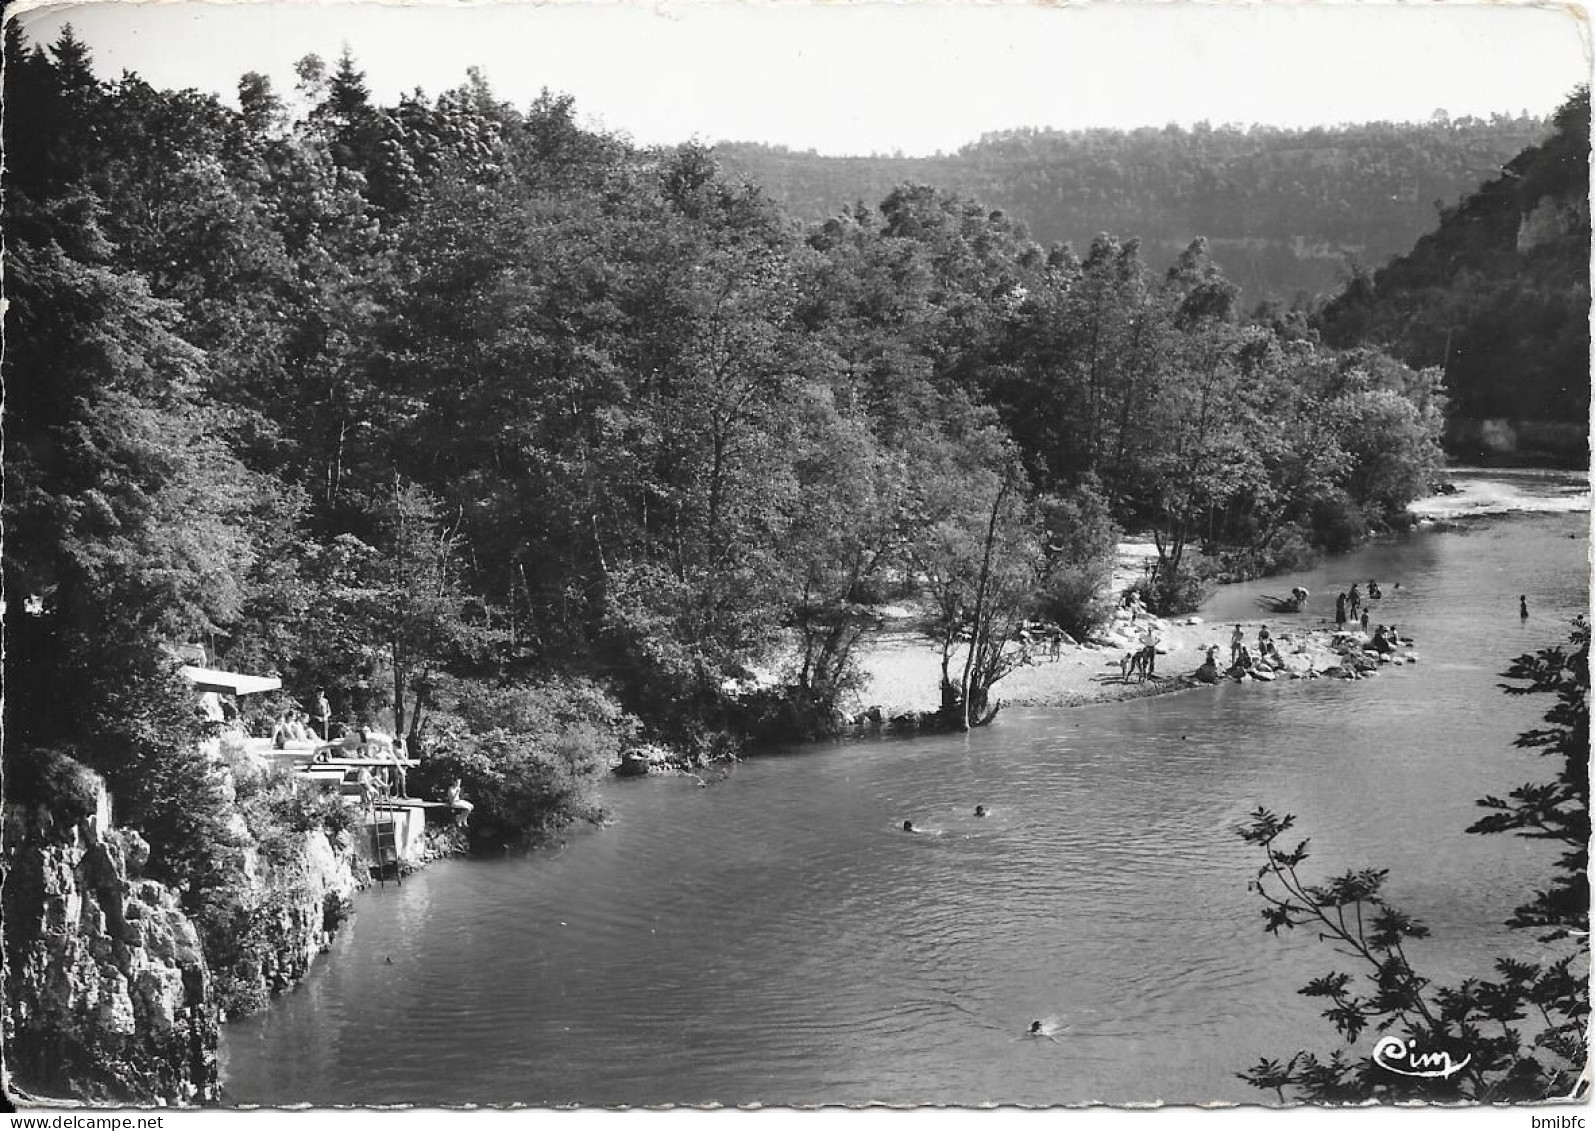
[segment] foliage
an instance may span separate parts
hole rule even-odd
[[[1112,518],[1107,501],[1094,483],[1088,481],[1060,496],[1043,496],[1037,503],[1043,525],[1043,566],[1037,614],[1077,639],[1087,639],[1110,618],[1113,604],[1109,589],[1120,533]]]
[[[591,819],[600,815],[593,791],[600,776],[618,764],[622,750],[636,734],[636,722],[595,685],[581,680],[553,679],[533,684],[492,685],[476,683],[456,685],[445,707],[434,715],[426,733],[423,764],[411,777],[411,792],[442,794],[456,779],[475,808],[468,827],[473,841],[497,844],[546,833],[574,817]]]
[[[1543,931],[1541,943],[1573,941],[1537,961],[1498,958],[1493,979],[1470,978],[1453,987],[1438,986],[1412,966],[1406,943],[1428,937],[1428,928],[1384,898],[1387,869],[1360,869],[1314,885],[1300,875],[1309,842],[1285,840],[1295,821],[1260,808],[1238,834],[1266,856],[1251,887],[1261,896],[1266,931],[1310,927],[1363,973],[1333,972],[1310,982],[1300,993],[1325,1002],[1324,1014],[1348,1045],[1326,1059],[1302,1050],[1285,1062],[1265,1059],[1240,1077],[1261,1089],[1314,1102],[1344,1103],[1378,1099],[1464,1100],[1481,1103],[1541,1100],[1572,1096],[1586,1062],[1588,1021],[1589,629],[1580,617],[1567,648],[1552,648],[1518,658],[1506,674],[1529,685],[1506,687],[1510,694],[1551,693],[1557,697],[1543,728],[1525,733],[1516,744],[1560,759],[1555,782],[1522,786],[1504,800],[1491,796],[1478,803],[1491,812],[1467,830],[1548,839],[1563,847],[1549,887],[1515,912],[1509,926]],[[1424,1078],[1391,1073],[1372,1058],[1351,1058],[1348,1049],[1366,1031],[1404,1034],[1409,1047],[1450,1056],[1458,1071]]]
[[[1519,657],[1505,674],[1508,679],[1527,682],[1527,686],[1503,685],[1509,695],[1553,694],[1558,702],[1544,715],[1547,726],[1520,734],[1516,746],[1559,760],[1553,782],[1522,785],[1503,799],[1489,795],[1478,804],[1490,811],[1467,830],[1479,834],[1510,832],[1524,837],[1551,841],[1562,850],[1550,886],[1516,911],[1509,926],[1547,932],[1537,937],[1544,942],[1588,937],[1589,891],[1586,882],[1590,833],[1589,798],[1589,629],[1581,620],[1572,634],[1569,648],[1554,648]]]

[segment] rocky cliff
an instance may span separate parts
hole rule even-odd
[[[79,768],[85,800],[80,804],[6,806],[4,922],[6,1068],[23,1091],[91,1102],[175,1105],[207,1103],[218,1098],[216,1052],[219,1022],[259,1007],[304,976],[314,956],[328,946],[359,885],[350,836],[314,828],[239,826],[240,843],[227,868],[196,898],[143,875],[150,849],[137,832],[112,826],[110,799],[98,777]]]
[[[4,893],[6,944],[6,1040],[11,1076],[34,1089],[91,1101],[176,1104],[206,1101],[215,1096],[218,1016],[196,926],[181,909],[175,891],[140,875],[149,849],[135,832],[102,828],[103,812],[65,825],[44,809],[8,814],[8,865]]]

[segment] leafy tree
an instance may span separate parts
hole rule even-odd
[[[1089,481],[1061,495],[1044,496],[1036,501],[1044,526],[1043,544],[1044,564],[1041,577],[1038,611],[1042,619],[1051,622],[1080,640],[1089,636],[1107,620],[1111,610],[1106,597],[1114,565],[1120,533],[1111,516],[1107,503],[1093,482]]]
[[[905,459],[877,441],[864,418],[842,418],[829,395],[815,394],[808,409],[803,450],[794,469],[801,486],[779,556],[789,570],[785,617],[798,642],[789,678],[799,702],[798,732],[825,733],[841,696],[862,686],[855,651],[875,621],[875,608],[907,566],[910,486]]]
[[[7,278],[5,572],[6,764],[12,771],[63,752],[103,773],[121,801],[120,816],[150,839],[154,873],[198,890],[234,841],[219,779],[198,748],[201,731],[191,691],[163,647],[225,624],[242,601],[240,580],[254,553],[243,519],[254,483],[220,438],[223,429],[207,394],[208,358],[181,337],[178,309],[154,296],[141,276],[118,266],[104,232],[102,202],[79,180],[57,167],[62,180],[35,179],[39,197],[9,191],[5,200]],[[61,74],[81,85],[87,59],[68,51]],[[35,58],[33,80],[48,81],[44,61]]]
[[[1505,675],[1528,686],[1506,686],[1509,694],[1554,694],[1557,700],[1546,716],[1547,726],[1522,734],[1516,744],[1558,759],[1558,775],[1551,783],[1522,785],[1505,799],[1489,796],[1478,803],[1490,812],[1467,830],[1479,834],[1507,833],[1554,842],[1562,848],[1550,886],[1518,909],[1508,925],[1538,931],[1541,943],[1573,942],[1558,955],[1535,962],[1498,958],[1493,979],[1470,978],[1453,987],[1436,986],[1413,966],[1405,945],[1428,936],[1428,927],[1385,900],[1386,869],[1353,870],[1322,884],[1309,883],[1299,871],[1309,856],[1305,839],[1287,848],[1294,819],[1259,809],[1239,834],[1266,856],[1252,887],[1264,901],[1265,928],[1271,933],[1300,926],[1311,927],[1362,970],[1362,978],[1340,971],[1315,979],[1300,992],[1326,1002],[1324,1015],[1350,1047],[1368,1028],[1381,1035],[1399,1027],[1410,1047],[1449,1054],[1457,1072],[1423,1078],[1389,1072],[1372,1059],[1351,1059],[1348,1049],[1336,1050],[1326,1059],[1302,1050],[1283,1063],[1265,1058],[1240,1078],[1279,1097],[1336,1103],[1405,1099],[1520,1102],[1573,1096],[1587,1059],[1589,890],[1588,881],[1589,797],[1589,626],[1579,617],[1568,645],[1520,657]]]
[[[989,426],[977,436],[963,438],[968,447],[942,442],[922,447],[917,472],[921,486],[919,527],[911,552],[930,606],[924,630],[940,650],[940,713],[945,723],[963,729],[989,723],[998,711],[989,693],[998,681],[1024,661],[1023,649],[1017,647],[1024,625],[1034,611],[1041,568],[1041,546],[1022,478],[1004,450],[997,432]]]

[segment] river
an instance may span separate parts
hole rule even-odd
[[[1314,620],[1351,581],[1378,578],[1385,591],[1376,616],[1415,637],[1423,662],[1366,680],[1235,685],[1075,710],[1015,710],[971,735],[857,742],[752,759],[710,789],[684,777],[617,781],[606,788],[611,825],[572,836],[561,849],[490,861],[446,861],[360,898],[356,914],[302,986],[260,1014],[224,1027],[224,1084],[233,1103],[813,1104],[1267,1102],[1234,1075],[1260,1058],[1335,1047],[1334,1033],[1296,989],[1344,962],[1306,932],[1268,937],[1248,885],[1257,861],[1231,830],[1256,805],[1296,814],[1322,874],[1370,864],[1390,869],[1389,895],[1434,930],[1412,960],[1440,981],[1487,973],[1493,955],[1534,956],[1533,941],[1500,925],[1549,866],[1551,850],[1520,838],[1465,836],[1478,797],[1551,775],[1548,763],[1511,745],[1551,701],[1502,694],[1499,675],[1515,655],[1564,640],[1567,620],[1588,607],[1588,486],[1564,474],[1479,472],[1460,475],[1464,494],[1437,500],[1440,516],[1489,513],[1454,530],[1416,532],[1293,575],[1224,589],[1203,611],[1209,618],[1256,617],[1256,596],[1307,586]],[[1019,1039],[1031,1019],[1046,1019],[1053,1040]]]

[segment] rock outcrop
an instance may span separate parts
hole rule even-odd
[[[217,1049],[220,1022],[265,1005],[271,995],[297,984],[348,912],[359,883],[350,833],[329,834],[324,828],[253,830],[238,822],[241,844],[199,899],[200,920],[185,911],[180,891],[143,874],[151,851],[138,832],[112,827],[110,800],[99,777],[78,767],[79,797],[62,799],[61,805],[6,805],[4,912],[4,1034],[9,1081],[26,1092],[92,1103],[193,1105],[218,1099]]]
[[[223,942],[213,943],[211,955],[223,1020],[246,1014],[264,1006],[272,995],[293,987],[306,974],[314,957],[329,947],[337,927],[348,914],[359,885],[354,866],[355,855],[347,833],[340,835],[334,845],[320,829],[294,833],[265,852],[255,848],[245,853],[244,881],[236,890],[230,912],[234,921]]]
[[[103,828],[99,814],[65,825],[43,809],[8,815],[8,865],[4,893],[6,944],[6,1039],[11,1076],[30,1087],[87,1101],[169,1104],[201,1103],[214,1098],[217,1084],[216,1049],[219,1019],[198,932],[172,889],[140,875],[149,850],[136,832]]]

